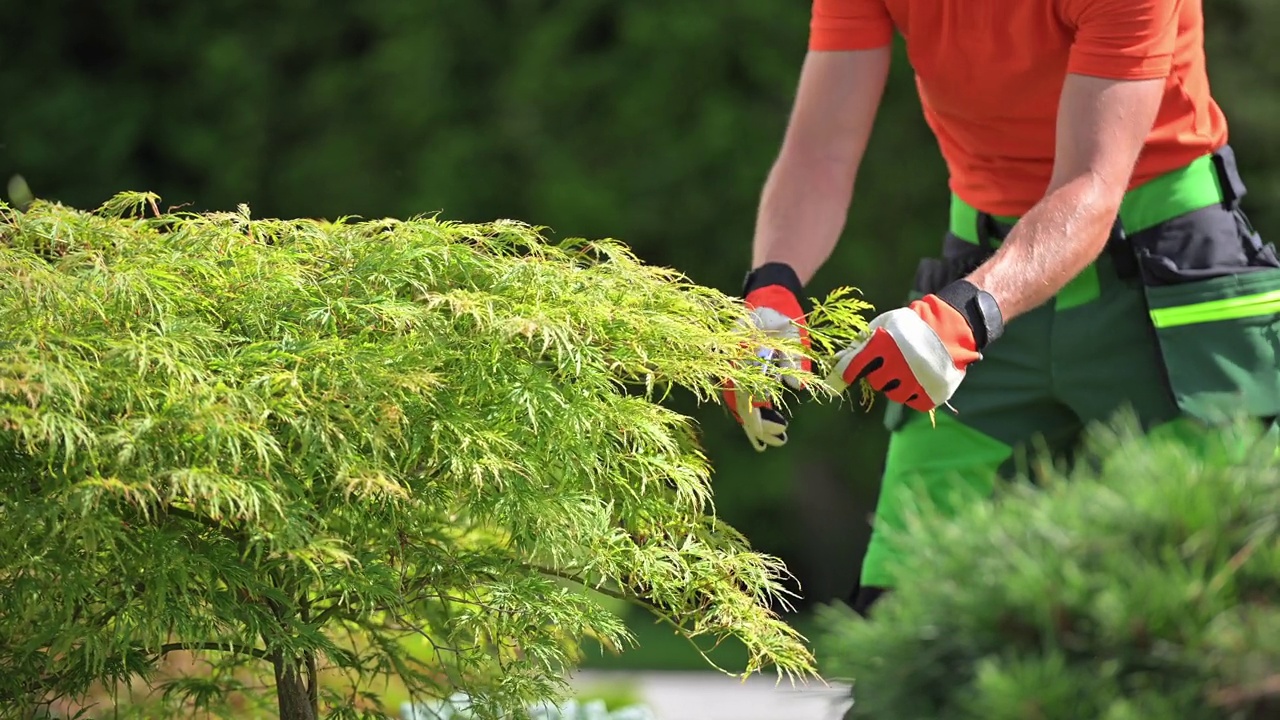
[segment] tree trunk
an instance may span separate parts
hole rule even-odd
[[[279,714],[280,720],[316,720],[318,713],[317,700],[314,692],[316,680],[314,676],[304,679],[300,671],[300,662],[295,658],[286,658],[278,653],[273,662],[276,680]],[[313,668],[315,664],[308,662],[308,668]]]

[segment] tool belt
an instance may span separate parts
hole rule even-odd
[[[1199,211],[1216,207],[1230,211],[1210,219],[1206,214],[1195,222],[1223,222],[1229,215],[1233,222],[1249,224],[1239,205],[1247,190],[1238,170],[1234,152],[1228,145],[1183,167],[1130,190],[1124,198],[1105,250],[1117,275],[1124,279],[1142,276],[1145,284],[1162,285],[1217,275],[1224,266],[1247,270],[1280,266],[1271,248],[1265,245],[1249,225],[1247,231],[1255,240],[1242,249],[1214,241],[1222,232],[1201,232],[1197,247],[1178,247],[1176,261],[1169,260],[1169,243],[1190,239],[1188,233],[1169,226]],[[987,260],[1012,229],[1017,218],[999,217],[977,210],[953,194],[950,228],[944,239],[942,257],[924,259],[917,268],[915,291],[929,293],[965,276]],[[1253,257],[1233,257],[1242,252]]]
[[[1059,292],[1054,302],[1058,312],[1081,306],[1101,297],[1103,284],[1141,291],[1171,394],[1182,412],[1206,420],[1218,420],[1243,412],[1258,418],[1280,417],[1280,260],[1273,245],[1263,242],[1239,205],[1246,192],[1231,147],[1224,148],[1130,190],[1124,197],[1104,253]],[[913,296],[928,294],[968,274],[990,257],[1017,219],[990,216],[953,196],[950,226],[940,258],[927,258],[918,266]]]

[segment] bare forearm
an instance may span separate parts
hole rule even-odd
[[[842,164],[833,158],[807,154],[796,150],[784,150],[773,167],[764,188],[758,214],[753,246],[753,268],[768,262],[781,262],[790,265],[803,283],[807,283],[830,255],[843,229],[853,190],[855,170]]]
[[[881,47],[854,51],[810,51],[806,55],[784,141],[763,189],[753,238],[752,267],[772,262],[791,265],[801,283],[807,283],[830,255],[843,229],[852,197],[854,181],[865,150],[888,75],[892,47],[887,44]]]
[[[993,256],[966,279],[994,296],[1006,322],[1047,302],[1071,280],[1096,259],[1105,247],[1118,209],[1120,193],[1110,190],[1094,177],[1084,176],[1073,180],[1052,191],[1022,217]]]

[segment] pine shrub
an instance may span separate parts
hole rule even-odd
[[[993,499],[946,519],[925,506],[914,508],[909,530],[894,538],[901,555],[894,572],[897,586],[864,620],[839,604],[825,609],[817,646],[823,675],[852,682],[854,703],[847,717],[884,720],[1253,720],[1280,717],[1280,468],[1275,462],[1275,439],[1247,421],[1216,429],[1142,435],[1130,417],[1094,431],[1081,462],[1071,469],[1046,467],[1005,488]]]

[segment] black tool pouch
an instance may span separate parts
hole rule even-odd
[[[939,290],[949,284],[965,277],[976,269],[994,253],[991,248],[967,242],[948,232],[944,239],[942,256],[922,259],[918,264],[910,298],[914,300]]]

